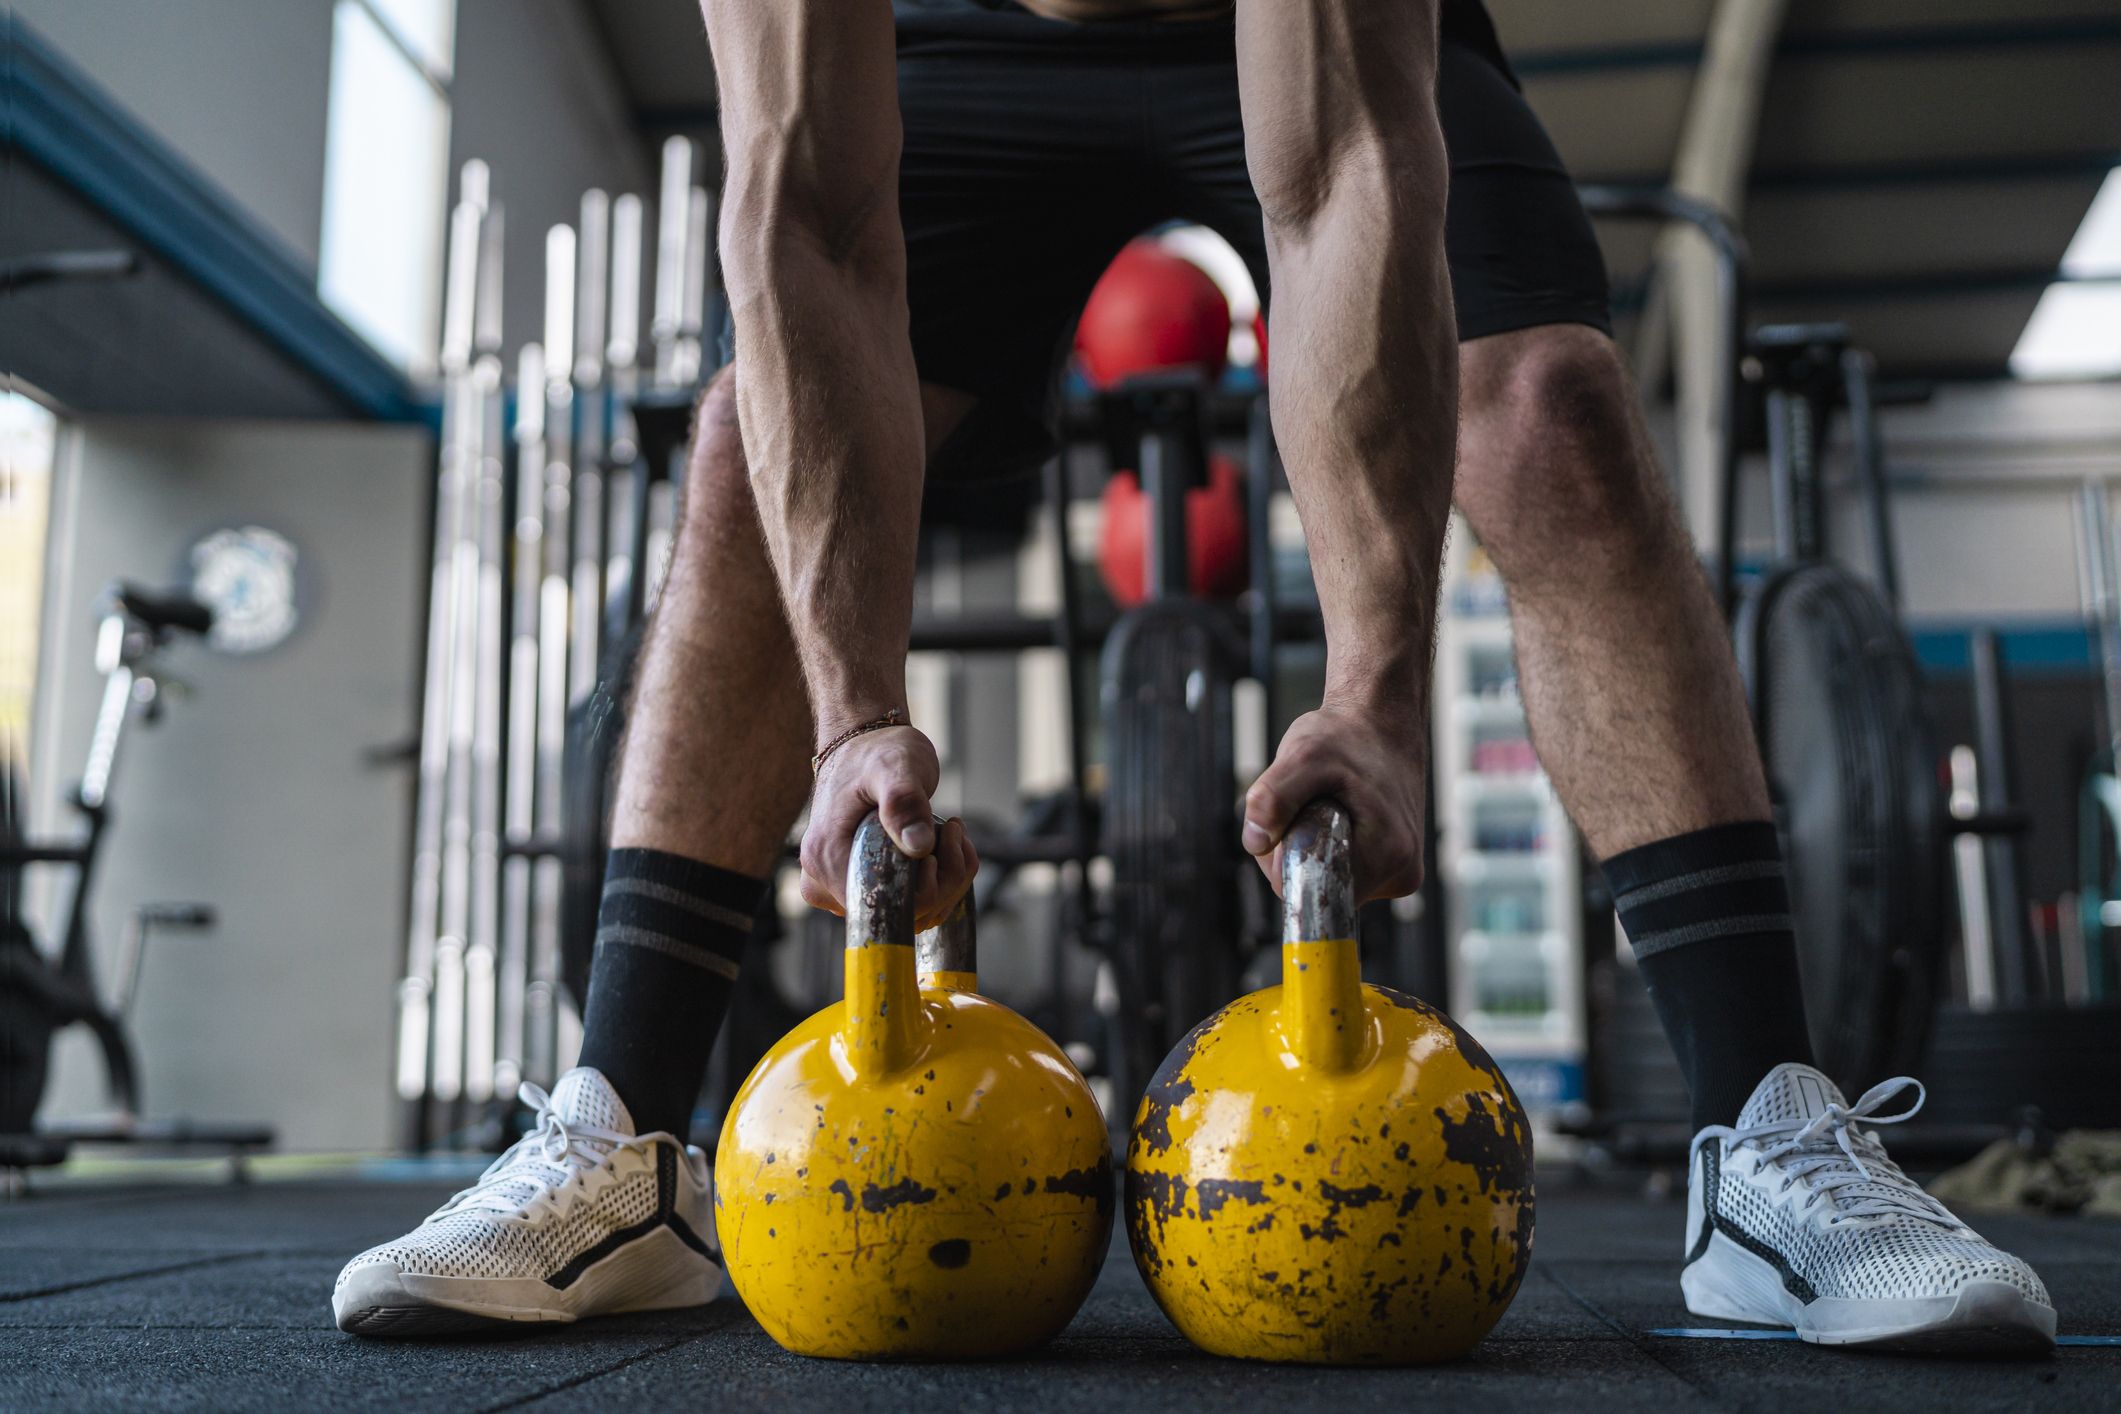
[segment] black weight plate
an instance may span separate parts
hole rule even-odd
[[[1945,941],[1946,819],[1933,728],[1923,704],[1919,667],[1903,630],[1871,589],[1836,566],[1811,564],[1775,577],[1752,600],[1740,632],[1750,645],[1749,680],[1766,771],[1785,847],[1810,1029],[1818,1061],[1850,1093],[1918,1066],[1935,1010]]]
[[[1168,1051],[1193,1025],[1239,992],[1244,958],[1239,926],[1238,869],[1249,866],[1239,850],[1230,698],[1237,652],[1225,628],[1198,604],[1152,604],[1123,619],[1105,646],[1101,674],[1108,768],[1103,820],[1104,850],[1113,866],[1111,951],[1121,996],[1115,1080],[1121,1094],[1132,1094],[1144,1084]]]

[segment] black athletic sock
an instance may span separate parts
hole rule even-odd
[[[1766,821],[1716,826],[1631,849],[1605,862],[1602,869],[1657,1011],[1690,1087],[1694,1130],[1713,1124],[1732,1125],[1755,1086],[1775,1065],[1791,1061],[1812,1063],[1781,849],[1774,826]]]
[[[652,849],[623,848],[611,850],[603,889],[579,1064],[601,1070],[628,1108],[638,1133],[664,1131],[685,1137],[701,1083],[768,882]]]

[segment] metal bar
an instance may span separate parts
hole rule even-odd
[[[1850,349],[1841,355],[1857,484],[1864,501],[1868,534],[1876,576],[1888,607],[1897,617],[1901,604],[1901,593],[1892,534],[1882,435],[1874,394],[1875,360],[1867,351]]]
[[[540,589],[542,576],[545,449],[546,372],[542,345],[533,341],[522,348],[518,363],[512,602],[506,749],[502,935],[498,992],[499,1021],[494,1085],[501,1094],[511,1093],[524,1077],[533,862],[514,852],[530,842],[536,829],[535,804]]]
[[[672,136],[663,144],[658,209],[658,245],[651,337],[654,353],[654,382],[668,386],[678,381],[674,371],[684,311],[684,272],[689,223],[693,165],[693,144],[683,137]]]
[[[1802,399],[1782,388],[1770,388],[1766,395],[1772,521],[1774,556],[1779,561],[1789,561],[1795,554],[1799,538],[1797,496],[1799,474],[1795,464],[1808,440],[1800,425]]]
[[[485,164],[469,161],[462,170],[447,252],[441,369],[443,380],[443,417],[437,462],[433,554],[414,831],[406,968],[398,989],[397,1091],[403,1100],[417,1100],[429,1090],[440,921],[452,672],[455,656],[452,638],[459,620],[453,605],[455,548],[462,511],[461,489],[466,479],[463,421],[472,347],[480,227],[489,191]]]
[[[1186,516],[1187,492],[1190,479],[1181,463],[1183,454],[1176,434],[1166,426],[1152,425],[1143,434],[1140,446],[1141,477],[1145,512],[1150,519],[1146,541],[1148,549],[1145,579],[1151,599],[1179,599],[1189,597],[1189,529]]]
[[[593,190],[584,194],[581,209],[582,226],[576,292],[580,312],[574,369],[577,424],[571,503],[573,513],[572,634],[568,680],[568,701],[578,701],[594,689],[597,680],[604,590],[604,458],[609,408],[603,368],[604,319],[609,249],[609,204],[602,192]]]
[[[434,1034],[429,1094],[442,1103],[455,1102],[462,1094],[464,1051],[464,952],[470,925],[472,829],[471,761],[476,723],[476,623],[478,574],[474,493],[480,458],[481,414],[477,390],[468,376],[459,380],[459,416],[466,428],[460,448],[454,535],[449,545],[448,693],[444,776],[439,927],[435,943]]]
[[[1973,686],[1979,807],[1983,813],[1996,814],[2010,810],[2015,777],[2005,663],[1995,629],[1981,626],[1969,635],[1970,663]],[[2022,834],[2010,833],[1985,837],[1982,842],[1999,996],[2006,1005],[2034,1000],[2038,981],[2027,946],[2027,923],[2022,887]]]
[[[640,198],[630,194],[619,197],[612,207],[612,328],[606,352],[612,409],[609,502],[609,555],[606,571],[606,636],[614,640],[626,633],[643,612],[647,525],[647,477],[632,408],[640,386],[636,362],[639,344],[643,215]]]
[[[1088,867],[1096,852],[1089,821],[1088,746],[1083,721],[1082,613],[1069,527],[1068,455],[1065,450],[1048,462],[1045,472],[1048,507],[1054,526],[1058,609],[1051,640],[1063,656],[1064,714],[1069,770],[1068,795],[1071,817],[1069,856],[1075,866],[1073,881],[1077,926],[1083,936],[1091,936],[1096,900]]]
[[[540,836],[556,835],[562,818],[561,779],[568,695],[574,399],[569,358],[564,351],[547,359],[545,397],[544,531],[539,599],[539,640],[533,816]],[[533,867],[529,975],[524,1003],[526,1079],[548,1085],[557,1078],[562,872],[558,858],[539,858]],[[577,244],[573,230],[561,224],[548,232],[545,348],[563,351],[573,350]]]
[[[609,290],[606,281],[611,265],[611,204],[605,192],[593,188],[584,192],[579,208],[576,340],[574,352],[574,382],[584,388],[602,387],[606,351]],[[599,424],[593,429],[601,440],[603,429]]]
[[[465,949],[465,1096],[480,1104],[494,1097],[501,889],[502,741],[506,532],[506,395],[502,358],[504,216],[498,206],[489,212],[482,234],[475,326],[476,360],[471,374],[480,418],[480,443],[473,503],[477,578],[474,614],[474,714],[471,771],[472,812],[470,925]]]
[[[83,809],[94,811],[104,807],[126,721],[132,705],[135,674],[131,666],[123,661],[115,661],[109,666],[86,764],[75,796]],[[122,633],[123,622],[114,615],[106,623],[117,622]]]
[[[702,367],[702,341],[711,258],[709,237],[712,211],[709,193],[696,185],[688,192],[683,269],[683,300],[679,335],[673,369],[673,380],[683,387],[699,381]]]
[[[1960,891],[1963,956],[1968,1005],[1975,1010],[1993,1009],[1997,1001],[1996,953],[1991,932],[1992,914],[1987,892],[1981,839],[1969,833],[1956,835],[1953,842],[1954,870]],[[1949,808],[1954,816],[1962,819],[1979,810],[1980,790],[1979,770],[1974,749],[1963,745],[1952,748],[1949,759],[1951,789]]]

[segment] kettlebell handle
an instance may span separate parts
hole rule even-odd
[[[1323,798],[1306,805],[1284,836],[1282,865],[1283,895],[1283,940],[1289,942],[1348,939],[1355,937],[1356,916],[1352,868],[1352,819],[1340,803]]]
[[[850,852],[845,892],[848,949],[882,946],[914,944],[913,901],[916,874],[913,862],[897,847],[875,812],[869,813],[857,829]]]
[[[916,936],[914,904],[917,870],[872,811],[858,827],[850,851],[846,888],[845,998],[842,1043],[857,1074],[876,1078],[908,1064],[916,1052],[924,1026],[918,1004],[921,975],[930,975],[943,990],[970,990],[975,982],[974,936],[970,896],[937,928]]]
[[[935,927],[921,932],[916,941],[917,968],[923,986],[968,987],[977,970],[975,907],[973,894],[969,889],[949,915]]]

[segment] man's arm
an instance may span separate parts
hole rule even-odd
[[[819,744],[906,707],[904,669],[911,619],[924,443],[918,386],[908,335],[904,252],[897,193],[900,126],[891,8],[885,0],[704,0],[727,155],[721,247],[739,351],[738,411],[759,513],[808,690]],[[837,905],[853,829],[868,809],[877,808],[900,846],[916,856],[939,853],[947,888],[964,869],[961,828],[935,829],[928,799],[939,776],[934,749],[918,731],[902,728],[864,735],[835,751],[820,779],[804,849],[806,897],[823,907]],[[936,866],[925,869],[932,912]]]
[[[1355,816],[1357,888],[1362,897],[1393,897],[1419,887],[1427,752],[1427,706],[1438,576],[1455,462],[1458,346],[1443,239],[1448,171],[1435,98],[1438,33],[1436,0],[1238,0],[1238,46],[1248,161],[1264,213],[1272,279],[1273,417],[1317,580],[1329,651],[1323,706],[1290,726],[1274,763],[1247,795],[1244,842],[1279,888],[1278,841],[1303,805],[1321,794],[1339,798]]]

